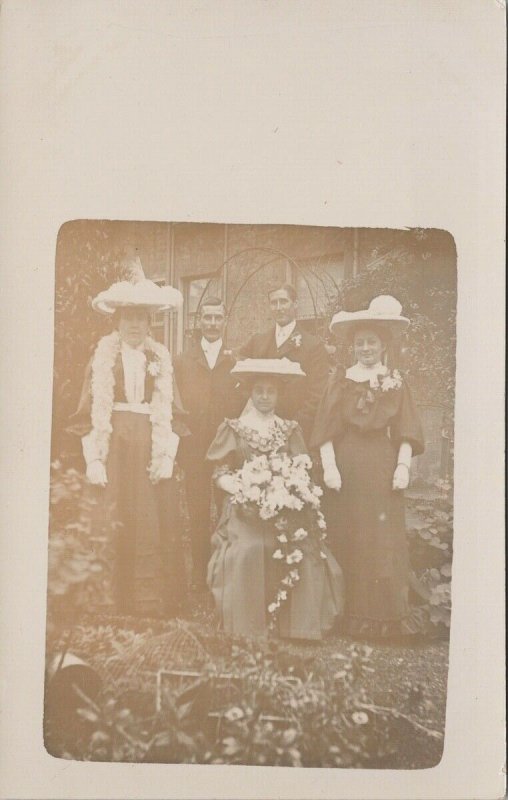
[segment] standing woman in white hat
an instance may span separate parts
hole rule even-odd
[[[386,364],[387,352],[393,340],[408,327],[410,321],[401,315],[402,305],[392,296],[380,296],[373,299],[368,309],[355,312],[339,312],[332,319],[330,329],[352,345],[355,362],[346,372],[331,379],[318,410],[311,440],[311,447],[320,448],[324,482],[327,487],[326,510],[330,543],[344,572],[346,605],[343,627],[346,632],[361,637],[395,637],[416,631],[409,604],[409,565],[403,490],[408,487],[412,455],[419,455],[424,448],[421,424],[407,383],[397,369],[390,370]]]
[[[172,475],[180,436],[187,432],[178,415],[178,395],[174,384],[171,358],[167,348],[149,336],[150,316],[152,312],[178,308],[183,300],[179,291],[169,286],[160,287],[145,278],[140,261],[133,262],[130,280],[118,281],[92,301],[93,310],[112,316],[116,330],[101,338],[88,365],[81,397],[71,430],[81,436],[87,479],[92,484],[96,502],[93,521],[94,531],[100,530],[115,543],[115,562],[112,569],[115,609],[119,613],[150,616],[171,615],[177,611],[185,593],[180,514],[176,485]]]

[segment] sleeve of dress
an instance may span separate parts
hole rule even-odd
[[[337,373],[329,378],[325,389],[317,409],[313,430],[310,439],[309,444],[311,448],[317,448],[326,442],[332,440],[342,432],[343,426],[341,407],[342,381],[342,374]]]
[[[81,393],[76,412],[70,416],[70,425],[66,426],[66,431],[81,437],[85,436],[90,432],[92,427],[91,422],[91,383],[92,359],[90,359],[85,370],[85,374]]]
[[[396,417],[390,426],[390,437],[398,448],[403,441],[411,443],[413,457],[419,455],[424,452],[424,437],[420,417],[410,389],[404,379],[401,390],[401,396],[399,410]]]
[[[236,441],[234,433],[226,420],[219,427],[215,437],[210,446],[206,455],[206,460],[222,464],[233,464],[236,450]]]
[[[305,442],[303,433],[300,425],[297,425],[291,433],[288,442],[288,447],[289,455],[292,456],[303,454],[308,454],[308,448]]]

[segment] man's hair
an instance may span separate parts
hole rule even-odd
[[[222,306],[224,309],[226,315],[227,310],[223,300],[217,296],[207,296],[200,304],[199,313],[201,314],[203,310],[204,306]]]
[[[269,299],[271,294],[277,291],[282,290],[286,292],[292,302],[297,302],[297,293],[295,288],[291,284],[285,283],[280,284],[275,284],[268,290],[267,294]]]

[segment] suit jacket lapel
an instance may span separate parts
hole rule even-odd
[[[302,337],[302,334],[298,327],[298,323],[290,336],[281,346],[277,351],[277,356],[281,358],[285,356],[291,351],[300,349],[296,346],[295,337],[299,336],[301,341]]]
[[[202,366],[209,372],[210,369],[208,362],[201,346],[200,341],[196,341],[191,351],[191,356],[196,362]]]
[[[262,335],[260,350],[261,353],[260,358],[272,358],[277,357],[278,353],[275,334],[275,327],[272,327],[267,333]]]
[[[218,368],[221,363],[226,360],[230,358],[230,355],[225,353],[224,344],[225,343],[223,343],[219,352],[217,360],[214,369]]]

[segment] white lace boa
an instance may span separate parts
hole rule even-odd
[[[173,369],[170,355],[166,347],[148,336],[145,342],[145,351],[154,353],[160,367],[154,381],[154,388],[151,403],[152,444],[151,461],[148,469],[151,481],[155,482],[170,471],[175,453],[174,443],[177,438],[172,429],[173,377]],[[114,398],[114,366],[120,352],[121,340],[118,330],[100,339],[94,354],[92,364],[91,393],[92,398],[91,411],[92,430],[87,437],[86,448],[105,464],[108,455],[110,438],[112,430],[111,420]]]

